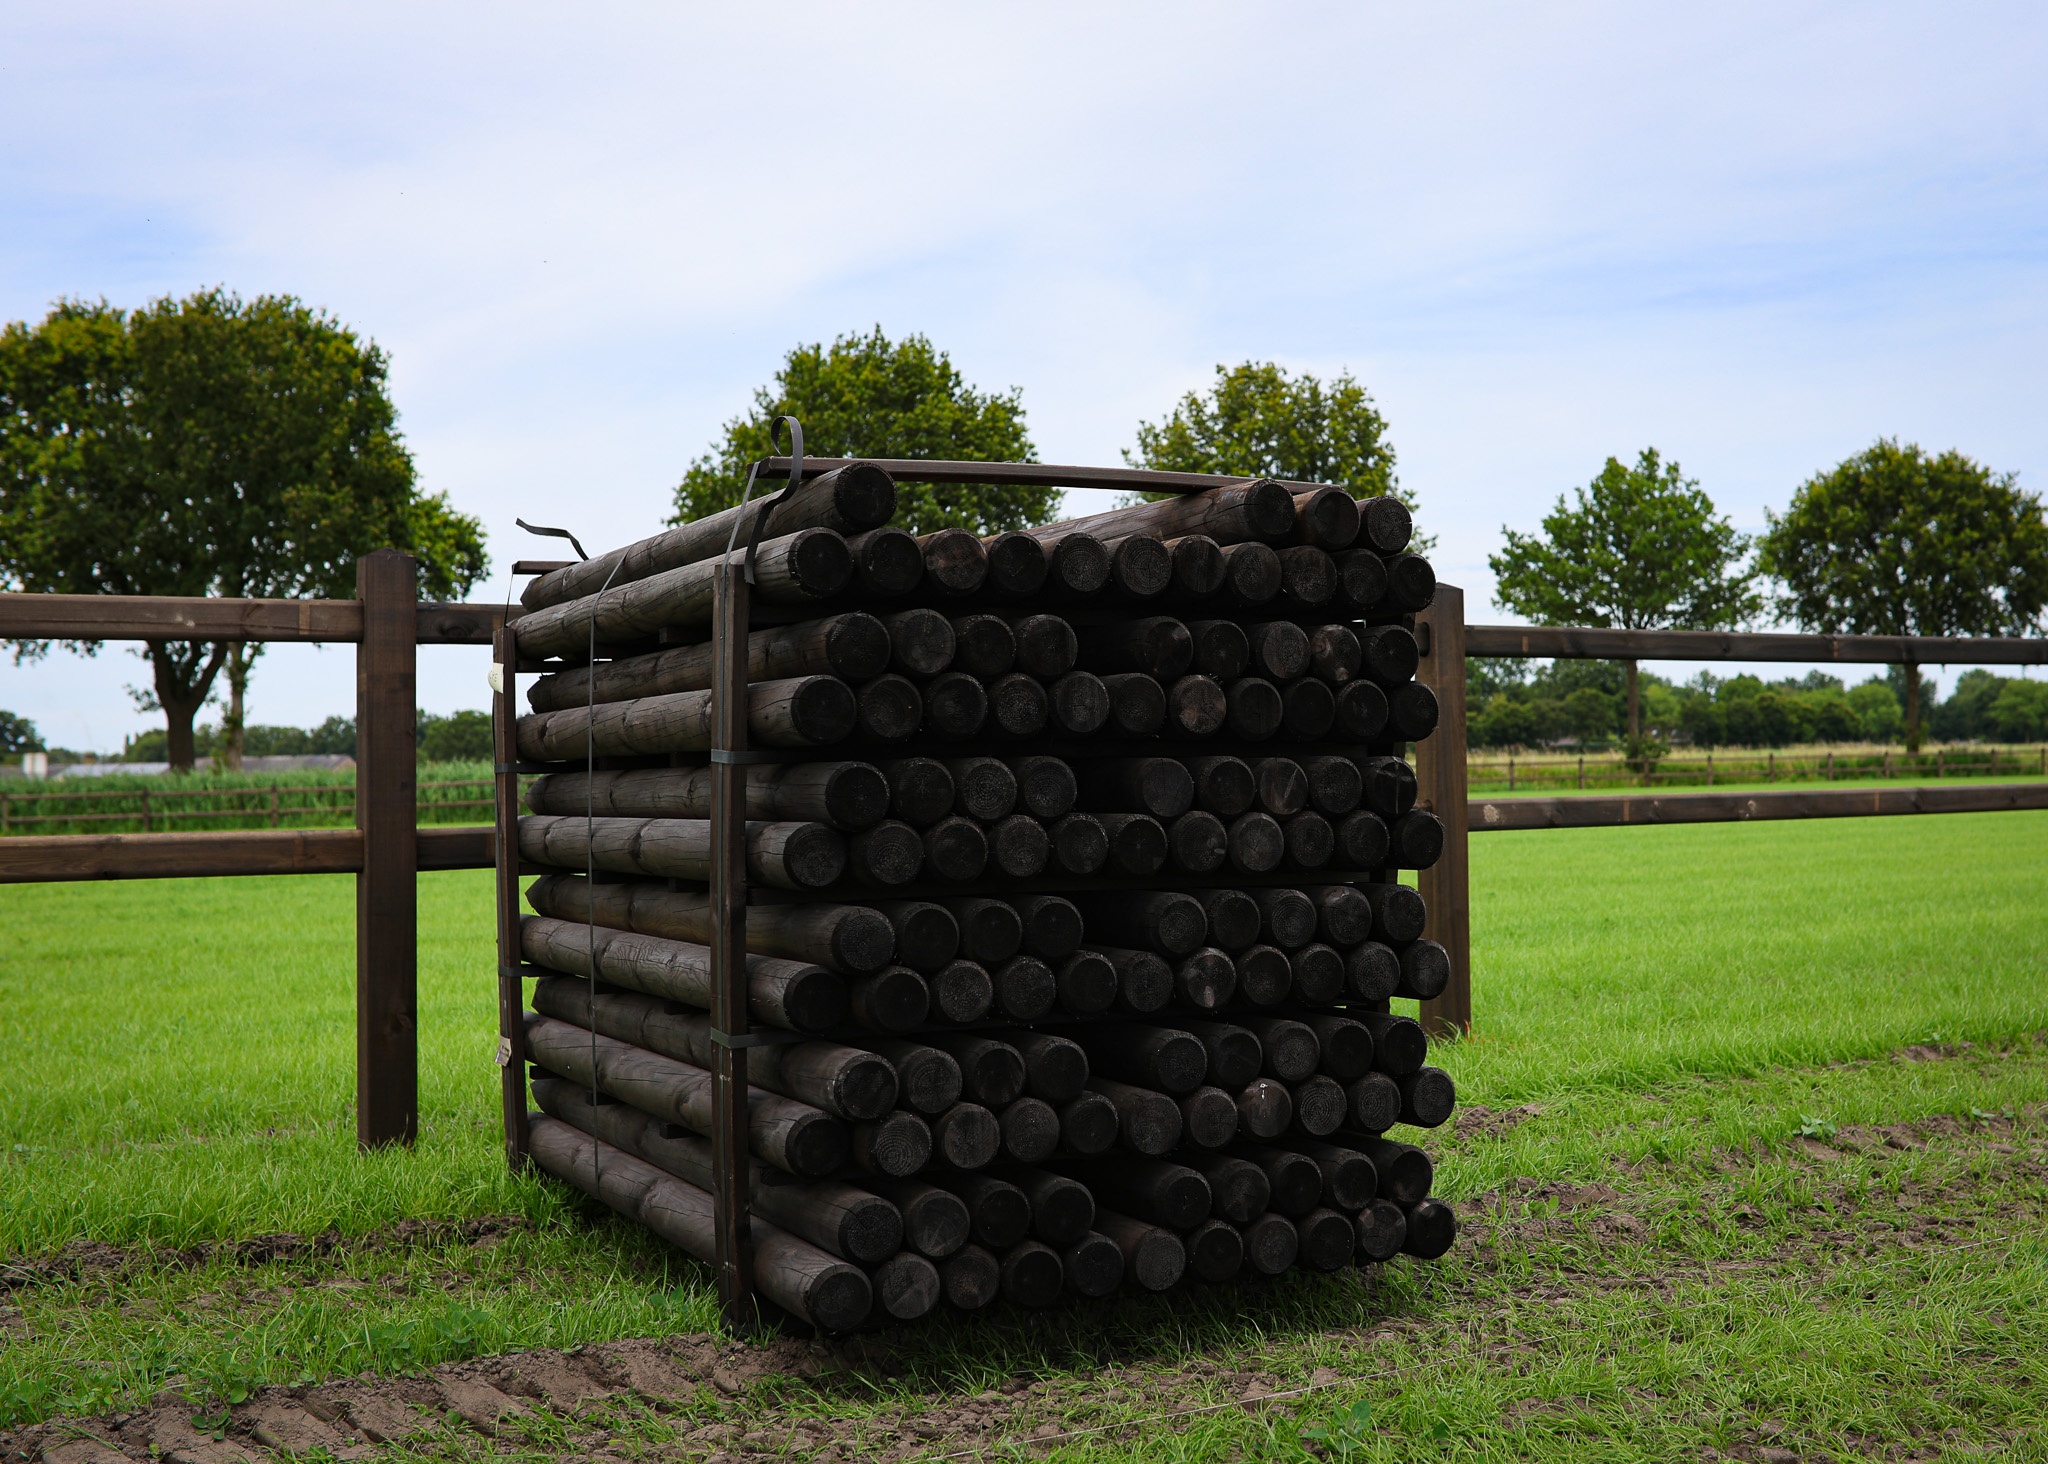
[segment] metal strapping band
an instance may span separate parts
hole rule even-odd
[[[776,1030],[754,1033],[734,1035],[712,1027],[708,1032],[712,1041],[717,1045],[735,1050],[770,1045],[781,1045],[805,1041],[816,1040],[803,1034]]]
[[[714,748],[709,751],[709,760],[715,764],[743,765],[771,763],[781,760],[781,754],[772,752],[760,752]]]
[[[542,975],[555,974],[552,969],[530,964],[518,964],[516,965],[500,965],[498,969],[501,976],[512,977],[524,977],[530,975]]]
[[[499,762],[494,764],[494,773],[499,775],[508,774],[541,774],[553,771],[548,765],[522,762]]]

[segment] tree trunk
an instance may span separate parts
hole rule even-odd
[[[1639,671],[1638,663],[1634,658],[1624,661],[1626,680],[1627,735],[1630,756],[1640,756],[1641,733],[1640,722]]]
[[[1920,708],[1920,669],[1917,663],[1905,663],[1905,711],[1906,749],[1909,754],[1918,754],[1922,743]]]
[[[230,691],[228,708],[223,718],[216,765],[235,771],[241,771],[244,751],[246,689],[253,662],[263,649],[260,643],[229,643],[224,664]]]
[[[152,666],[155,701],[166,717],[168,761],[174,771],[191,772],[195,763],[193,718],[206,700],[227,651],[226,644],[215,644],[209,655],[204,644],[154,641],[147,643]]]

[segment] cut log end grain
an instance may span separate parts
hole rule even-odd
[[[848,1259],[868,1266],[882,1262],[897,1253],[903,1245],[905,1229],[903,1218],[897,1208],[884,1198],[845,1187],[840,1203],[837,1250]],[[757,1199],[756,1208],[763,1209],[762,1204]]]
[[[1193,807],[1194,781],[1184,764],[1166,757],[1091,759],[1076,770],[1081,797],[1092,812],[1141,812],[1163,820],[1176,818]]]
[[[1235,964],[1225,952],[1213,947],[1204,947],[1191,954],[1175,968],[1175,989],[1181,1000],[1195,1010],[1213,1012],[1227,1005],[1235,993],[1237,981]]]
[[[1088,1090],[1106,1097],[1117,1110],[1120,1141],[1124,1148],[1136,1154],[1155,1158],[1170,1152],[1180,1144],[1183,1117],[1174,1101],[1164,1094],[1104,1077],[1090,1077]]]
[[[1009,1103],[997,1116],[1001,1134],[1001,1153],[1015,1163],[1036,1165],[1052,1157],[1060,1143],[1061,1127],[1058,1115],[1050,1105],[1038,1098],[1026,1096]]]
[[[1056,680],[1075,669],[1079,651],[1078,636],[1070,623],[1060,616],[1045,614],[1022,616],[1012,623],[1017,646],[1017,664],[1019,669],[1043,680]]]
[[[1400,500],[1388,494],[1360,501],[1360,544],[1386,556],[1402,553],[1412,539],[1413,525],[1410,510]]]
[[[1246,1265],[1256,1273],[1271,1276],[1282,1274],[1293,1266],[1299,1252],[1299,1235],[1293,1223],[1280,1214],[1269,1212],[1258,1217],[1242,1229]]]
[[[1041,874],[1051,861],[1051,839],[1043,824],[1028,814],[1017,812],[995,822],[987,831],[991,863],[1002,876],[1011,879],[1027,879]]]
[[[1238,954],[1236,960],[1240,995],[1253,1006],[1270,1007],[1284,1001],[1292,989],[1292,967],[1285,953],[1271,945],[1257,944]]]
[[[1372,550],[1353,549],[1333,555],[1337,586],[1330,608],[1331,612],[1355,616],[1362,615],[1379,607],[1387,590],[1387,575],[1384,560]]]
[[[1235,1278],[1242,1269],[1244,1260],[1244,1241],[1236,1226],[1221,1219],[1213,1219],[1204,1222],[1183,1237],[1189,1268],[1201,1280],[1214,1284],[1222,1284]]]
[[[1281,601],[1286,607],[1298,615],[1325,612],[1337,593],[1338,576],[1332,557],[1323,550],[1310,546],[1294,546],[1279,551],[1282,579]]]
[[[1362,666],[1362,649],[1357,633],[1348,625],[1337,623],[1318,626],[1309,632],[1309,664],[1315,675],[1334,686],[1347,683],[1359,676]]]
[[[1185,1028],[1202,1043],[1207,1059],[1204,1078],[1208,1084],[1235,1092],[1257,1077],[1262,1061],[1262,1047],[1255,1033],[1243,1026],[1211,1020],[1185,1022]]]
[[[922,552],[915,538],[906,531],[892,527],[880,527],[848,539],[848,547],[853,561],[855,585],[863,595],[877,599],[897,599],[915,590],[923,578],[924,569]]]
[[[1055,593],[1069,598],[1084,598],[1096,594],[1108,584],[1111,571],[1110,552],[1102,541],[1090,534],[1074,532],[1056,539],[1041,541],[1047,568],[1047,587]]]
[[[1270,682],[1255,676],[1247,676],[1230,683],[1226,689],[1228,708],[1225,726],[1229,736],[1244,741],[1265,741],[1276,735],[1281,727],[1285,708],[1278,688]]]
[[[1258,904],[1244,890],[1216,889],[1204,892],[1202,901],[1211,943],[1229,952],[1241,951],[1257,942],[1261,928],[1261,914]]]
[[[1065,1175],[1034,1167],[1005,1166],[1000,1176],[1023,1191],[1031,1205],[1031,1232],[1034,1238],[1056,1247],[1070,1246],[1087,1234],[1093,1225],[1096,1203],[1087,1186]]]
[[[1396,1202],[1379,1197],[1362,1209],[1355,1220],[1358,1237],[1358,1259],[1367,1262],[1385,1262],[1400,1253],[1406,1238],[1407,1225],[1405,1212]]]
[[[948,962],[928,978],[933,1014],[940,1020],[958,1025],[983,1021],[994,1008],[995,985],[986,968],[976,961],[956,959]]]
[[[1382,1072],[1369,1072],[1347,1083],[1346,1090],[1348,1122],[1358,1130],[1374,1134],[1382,1133],[1398,1121],[1401,1108],[1401,1095],[1397,1080]]]
[[[937,972],[958,955],[960,935],[957,923],[946,907],[929,901],[904,900],[885,902],[876,908],[892,926],[898,959],[916,971],[927,975]],[[922,847],[918,845],[918,859],[922,858]]]
[[[890,1320],[911,1321],[929,1314],[941,1300],[942,1288],[937,1268],[927,1259],[910,1251],[903,1251],[875,1268],[870,1275],[876,1312]]]
[[[1292,989],[1295,999],[1311,1005],[1329,1005],[1341,999],[1345,992],[1346,970],[1344,957],[1326,944],[1312,943],[1288,954],[1292,975]]]
[[[1249,764],[1238,758],[1225,756],[1191,758],[1187,764],[1195,783],[1195,805],[1224,819],[1233,819],[1251,810],[1256,799],[1257,785]]]
[[[1189,669],[1193,653],[1192,634],[1184,623],[1170,616],[1152,616],[1088,627],[1078,632],[1082,667],[1098,674],[1143,673],[1165,683],[1179,677]]]
[[[1227,826],[1230,865],[1241,872],[1263,874],[1278,868],[1287,852],[1286,838],[1280,824],[1270,816],[1260,812],[1249,812],[1230,820]]]
[[[786,559],[791,586],[801,597],[823,599],[840,594],[851,584],[854,572],[853,559],[844,538],[836,532],[823,529],[806,529],[794,534]]]
[[[1103,1235],[1091,1233],[1062,1251],[1061,1257],[1067,1286],[1079,1296],[1090,1299],[1105,1297],[1114,1292],[1123,1280],[1125,1265],[1123,1254],[1113,1242]]]
[[[1048,1307],[1059,1301],[1064,1282],[1063,1267],[1058,1253],[1039,1242],[1026,1240],[1012,1248],[1001,1260],[1001,1293],[1005,1299],[1016,1305],[1034,1308]]]
[[[1316,1072],[1320,1059],[1320,1045],[1314,1031],[1305,1023],[1287,1018],[1249,1018],[1248,1027],[1257,1037],[1261,1046],[1262,1066],[1265,1075],[1289,1084],[1302,1082]]]
[[[1416,1072],[1396,1081],[1402,1097],[1400,1121],[1417,1127],[1436,1128],[1449,1119],[1456,1106],[1455,1085],[1450,1075],[1439,1068],[1424,1066]]]
[[[1060,1125],[1060,1145],[1066,1152],[1081,1156],[1104,1154],[1116,1144],[1120,1127],[1115,1104],[1098,1092],[1083,1092],[1057,1108]]]
[[[1275,682],[1288,682],[1307,673],[1310,663],[1310,647],[1308,635],[1299,625],[1287,620],[1257,622],[1245,628],[1253,674]]]
[[[1353,741],[1376,741],[1385,733],[1390,715],[1390,705],[1385,692],[1373,682],[1355,679],[1339,689],[1336,696],[1336,716],[1339,735]]]
[[[953,667],[985,681],[1008,674],[1014,666],[1016,655],[1015,635],[1008,621],[996,615],[977,613],[953,617],[950,623],[955,639]]]
[[[761,852],[764,857],[773,852],[777,866],[785,873],[796,889],[820,889],[837,882],[847,868],[848,844],[840,834],[821,823],[781,823],[763,825]]]
[[[1269,1078],[1256,1078],[1244,1086],[1236,1095],[1234,1102],[1238,1111],[1240,1129],[1249,1138],[1264,1140],[1277,1138],[1293,1126],[1293,1098],[1284,1084]]]
[[[897,672],[922,679],[938,675],[953,664],[958,644],[954,623],[939,611],[927,608],[915,608],[886,615],[881,622],[888,633],[891,665]]]
[[[1169,1229],[1111,1211],[1104,1210],[1096,1215],[1096,1232],[1114,1243],[1122,1257],[1123,1273],[1143,1289],[1156,1292],[1169,1290],[1182,1279],[1188,1264],[1187,1251],[1179,1237]]]
[[[1008,600],[1025,599],[1040,592],[1044,586],[1047,572],[1044,554],[1037,541],[1028,534],[1010,531],[984,539],[987,567],[986,589],[999,597]]]
[[[1108,867],[1116,873],[1133,877],[1146,877],[1165,867],[1168,851],[1166,832],[1159,822],[1148,815],[1104,813],[1097,816],[1108,842]]]
[[[1055,821],[1049,830],[1051,851],[1051,864],[1064,874],[1080,876],[1092,875],[1102,869],[1109,859],[1109,838],[1100,821],[1089,814],[1069,813]]]
[[[1110,696],[1101,679],[1087,672],[1073,671],[1062,676],[1048,688],[1051,726],[1062,733],[1074,736],[1088,736],[1101,729],[1110,716]]]
[[[1369,1158],[1377,1170],[1379,1195],[1406,1206],[1411,1205],[1427,1196],[1434,1180],[1433,1164],[1426,1153],[1416,1146],[1373,1136],[1361,1136],[1351,1144]]]
[[[1395,690],[1389,697],[1388,727],[1390,732],[1402,741],[1422,741],[1434,732],[1440,719],[1440,704],[1433,688],[1418,682],[1411,682]]]
[[[925,863],[925,846],[916,829],[904,822],[892,819],[883,821],[857,834],[846,846],[846,863],[859,883],[885,888],[906,884],[917,878]]]
[[[1391,948],[1379,942],[1368,941],[1349,952],[1346,957],[1346,992],[1352,1000],[1362,1003],[1382,1002],[1392,997],[1398,989],[1401,977],[1399,958]]]
[[[1414,942],[1399,952],[1401,979],[1395,995],[1429,1001],[1439,996],[1448,985],[1452,971],[1448,951],[1438,942],[1425,939]]]
[[[981,1246],[968,1244],[939,1263],[942,1291],[948,1303],[960,1311],[975,1311],[992,1304],[1000,1293],[1001,1266],[995,1255]]]
[[[1025,1092],[1050,1104],[1067,1103],[1082,1092],[1090,1071],[1088,1061],[1082,1048],[1069,1038],[1052,1033],[1015,1031],[1003,1034],[1005,1039],[1020,1052],[1025,1064]]]
[[[1323,1183],[1321,1170],[1311,1158],[1290,1148],[1251,1146],[1243,1151],[1246,1157],[1264,1171],[1270,1188],[1270,1211],[1292,1218],[1305,1215],[1320,1205]]]
[[[1214,539],[1204,535],[1187,535],[1165,541],[1172,558],[1172,590],[1178,596],[1191,599],[1207,598],[1222,588],[1225,577],[1225,565],[1221,548]]]
[[[1001,1130],[995,1115],[985,1107],[963,1101],[931,1123],[933,1147],[938,1159],[956,1170],[979,1170],[992,1162],[1000,1150]]]
[[[1389,691],[1413,680],[1419,664],[1419,646],[1412,632],[1400,624],[1383,624],[1367,627],[1360,636],[1362,673]]]
[[[1261,810],[1277,818],[1286,818],[1303,810],[1309,802],[1309,784],[1304,770],[1295,760],[1283,757],[1267,757],[1254,760],[1250,765],[1256,791],[1256,801]]]
[[[893,1064],[878,1054],[828,1043],[787,1044],[758,1064],[756,1081],[768,1086],[766,1079],[775,1078],[774,1087],[850,1121],[871,1121],[893,1110],[899,1100],[899,1084]]]
[[[1107,958],[1094,951],[1076,950],[1059,963],[1055,977],[1059,1005],[1067,1014],[1079,1016],[1095,1015],[1109,1010],[1117,1003],[1119,984],[1116,969]]]
[[[1349,1217],[1329,1208],[1318,1208],[1299,1220],[1297,1228],[1300,1239],[1299,1259],[1307,1268],[1328,1272],[1338,1270],[1352,1261],[1357,1241],[1356,1227]]]
[[[1423,937],[1426,923],[1426,908],[1421,895],[1411,887],[1395,884],[1371,884],[1362,888],[1373,909],[1373,938],[1392,945],[1402,945]]]
[[[1188,1164],[1202,1174],[1211,1191],[1213,1215],[1234,1225],[1249,1223],[1270,1207],[1271,1185],[1264,1168],[1240,1155],[1220,1153],[1187,1155]]]
[[[1282,690],[1281,735],[1297,741],[1321,741],[1329,736],[1336,723],[1335,697],[1328,683],[1314,676],[1305,676],[1286,685]]]
[[[1007,1020],[1019,1022],[1035,1021],[1051,1010],[1058,997],[1058,987],[1052,970],[1045,963],[1027,955],[1017,955],[990,973],[994,988],[994,1007]]]
[[[1003,901],[984,897],[960,897],[945,902],[960,931],[960,949],[967,958],[985,965],[999,963],[1016,954],[1022,946],[1023,922],[1015,907]]]
[[[940,820],[921,834],[924,867],[937,879],[961,882],[977,879],[986,867],[988,860],[988,844],[984,830],[971,820],[954,815]]]
[[[1173,577],[1173,556],[1160,539],[1147,535],[1132,535],[1110,543],[1110,582],[1125,595],[1137,599],[1149,599],[1164,593],[1171,585]]]
[[[981,731],[988,715],[988,697],[980,681],[964,672],[946,671],[931,679],[923,687],[925,729],[937,737],[950,740],[965,740]]]
[[[1333,861],[1342,868],[1352,870],[1378,869],[1387,866],[1392,847],[1390,834],[1386,823],[1376,814],[1362,809],[1344,817],[1334,825],[1336,852]]]
[[[1071,901],[1056,895],[1026,895],[1014,903],[1021,922],[1021,944],[1024,952],[1048,961],[1062,961],[1076,950],[1084,936],[1084,926],[1079,910]]]
[[[1038,736],[1045,731],[1050,719],[1050,700],[1044,687],[1038,680],[1023,672],[1011,672],[989,682],[986,687],[989,724],[998,735],[1012,739]]]
[[[1348,948],[1366,940],[1370,934],[1373,910],[1366,897],[1354,887],[1341,885],[1311,886],[1305,893],[1314,907],[1317,934],[1327,943]]]
[[[921,976],[904,966],[894,966],[853,979],[847,986],[848,1003],[853,1021],[865,1030],[885,1034],[899,1034],[911,1031],[926,1020],[930,1009],[929,987]]]
[[[916,686],[905,677],[891,673],[877,677],[861,685],[856,693],[855,724],[863,736],[880,741],[901,741],[915,734],[922,724],[924,713],[922,698]]]
[[[1023,1055],[1008,1043],[977,1033],[947,1033],[933,1035],[932,1042],[951,1054],[960,1065],[965,1093],[968,1099],[993,1109],[1005,1106],[1022,1094],[1026,1075]]]
[[[1252,664],[1249,638],[1243,626],[1232,620],[1196,620],[1188,623],[1191,646],[1191,670],[1224,685],[1246,674]]]
[[[1300,1146],[1318,1165],[1323,1179],[1322,1202],[1326,1207],[1355,1214],[1371,1202],[1377,1191],[1377,1173],[1369,1157],[1357,1150],[1340,1144],[1309,1140]]]
[[[1106,728],[1114,735],[1133,738],[1155,737],[1165,725],[1166,707],[1165,693],[1158,681],[1148,675],[1133,673],[1109,673],[1101,678],[1110,698],[1110,714]]]
[[[1296,869],[1311,871],[1326,868],[1335,854],[1335,833],[1328,820],[1318,813],[1305,810],[1281,822],[1286,851],[1286,862]]]
[[[1267,941],[1283,949],[1293,949],[1305,945],[1315,938],[1318,926],[1316,905],[1304,891],[1287,888],[1260,889],[1255,896],[1261,910],[1261,929]]]
[[[1222,821],[1214,815],[1201,810],[1192,810],[1175,819],[1167,826],[1168,862],[1174,868],[1196,874],[1210,874],[1223,867],[1227,860],[1229,849],[1228,832]]]
[[[1434,814],[1420,809],[1412,809],[1394,822],[1390,829],[1391,861],[1396,867],[1422,869],[1433,867],[1441,857],[1445,839],[1444,826]]]
[[[890,812],[897,818],[919,828],[928,826],[951,812],[957,798],[957,790],[946,764],[936,759],[925,757],[893,759],[881,765],[890,787]]]
[[[1294,1121],[1296,1130],[1314,1137],[1325,1137],[1337,1131],[1344,1123],[1349,1108],[1343,1086],[1325,1075],[1318,1074],[1290,1086],[1295,1108]]]
[[[1224,596],[1241,607],[1254,608],[1267,604],[1279,594],[1282,586],[1282,569],[1278,554],[1268,544],[1242,543],[1229,546],[1222,551],[1225,564]]]
[[[1433,568],[1427,559],[1413,553],[1403,553],[1387,561],[1388,586],[1383,607],[1402,614],[1411,614],[1427,608],[1434,601],[1437,583]]]
[[[1446,1254],[1455,1240],[1457,1227],[1455,1216],[1449,1206],[1433,1198],[1426,1198],[1405,1207],[1407,1228],[1401,1248],[1404,1253],[1423,1260],[1434,1260]]]
[[[904,1110],[897,1110],[874,1122],[854,1126],[851,1133],[851,1161],[859,1168],[870,1173],[891,1178],[906,1178],[919,1172],[931,1161],[934,1145],[933,1131],[923,1118]]]
[[[1320,1015],[1308,1019],[1307,1023],[1315,1033],[1320,1051],[1320,1070],[1342,1083],[1352,1082],[1370,1072],[1374,1057],[1374,1046],[1370,1030],[1357,1020],[1335,1015]]]
[[[1077,800],[1077,780],[1073,768],[1061,759],[1048,756],[1027,756],[1008,759],[1008,764],[1017,780],[1019,801],[1023,811],[1043,821],[1054,821],[1072,811]]]
[[[937,1183],[962,1199],[969,1211],[973,1242],[996,1252],[1005,1252],[1022,1242],[1029,1233],[1031,1218],[1030,1203],[1023,1191],[1009,1182],[981,1173],[940,1174],[934,1177]]]
[[[1228,700],[1221,683],[1208,675],[1192,674],[1179,677],[1167,688],[1165,726],[1167,734],[1177,739],[1198,740],[1216,736],[1228,721]]]
[[[890,1063],[896,1075],[899,1100],[905,1107],[920,1114],[933,1115],[943,1112],[960,1100],[963,1078],[957,1061],[943,1050],[906,1038],[863,1038],[865,1045]]]
[[[1296,517],[1295,536],[1301,542],[1332,552],[1349,548],[1360,533],[1360,511],[1357,502],[1346,489],[1332,486],[1295,494]]]
[[[954,528],[919,536],[926,580],[944,593],[956,596],[972,594],[981,588],[988,576],[987,551],[981,540],[967,530]]]
[[[1216,1086],[1202,1086],[1180,1099],[1185,1140],[1202,1148],[1215,1149],[1229,1143],[1236,1137],[1239,1125],[1238,1109],[1231,1095]]]

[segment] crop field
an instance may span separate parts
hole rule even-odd
[[[1430,1142],[1466,1232],[1445,1261],[1213,1291],[1199,1304],[1129,1300],[902,1328],[833,1343],[716,1338],[702,1268],[547,1184],[506,1174],[496,1131],[490,874],[422,877],[422,1137],[415,1151],[358,1155],[353,1142],[353,890],[343,877],[105,883],[0,889],[0,1259],[0,1459],[305,1455],[480,1459],[1032,1457],[1065,1460],[1933,1457],[1975,1451],[2048,1459],[2040,1345],[2048,1309],[2048,813],[1510,833],[1472,839],[1476,1030],[1440,1055],[1460,1083],[1461,1116]]]

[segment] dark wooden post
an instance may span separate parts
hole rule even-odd
[[[508,1165],[516,1171],[525,1166],[528,1147],[527,1095],[525,1069],[518,843],[519,787],[516,740],[517,711],[516,696],[517,656],[516,633],[511,626],[500,626],[495,637],[494,670],[497,680],[493,698],[495,777],[495,840],[499,1040],[496,1059],[501,1068],[503,1127]]]
[[[417,569],[413,556],[387,548],[358,560],[357,584],[364,629],[357,657],[356,782],[355,820],[362,837],[363,868],[357,879],[357,1114],[359,1143],[366,1148],[413,1141],[417,1131],[417,952],[416,699]]]
[[[711,898],[718,917],[712,933],[713,1143],[716,1266],[721,1303],[728,1326],[743,1330],[753,1325],[747,1119],[749,1017],[745,979],[745,767],[739,760],[747,745],[747,647],[750,593],[739,564],[728,560],[716,570],[713,639],[712,865]]]
[[[1428,625],[1427,650],[1420,663],[1418,678],[1430,686],[1439,700],[1440,718],[1436,732],[1417,746],[1418,805],[1432,810],[1445,825],[1444,852],[1435,866],[1420,872],[1419,885],[1428,913],[1427,935],[1447,948],[1451,970],[1450,983],[1438,999],[1422,1003],[1422,1024],[1434,1035],[1469,1031],[1472,1015],[1469,919],[1470,915],[1468,841],[1467,732],[1465,626],[1462,589],[1440,584],[1431,607],[1417,616],[1418,626]]]

